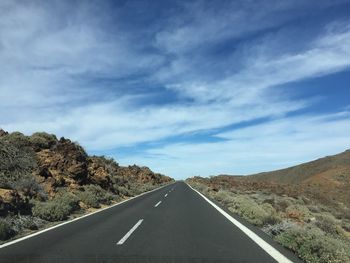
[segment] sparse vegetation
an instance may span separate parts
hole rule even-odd
[[[240,177],[217,176],[219,177],[205,178],[196,177],[186,180],[192,186],[207,196],[217,201],[234,213],[240,216],[252,224],[258,226],[278,242],[296,253],[300,258],[309,263],[322,262],[350,262],[350,221],[347,217],[348,207],[348,203],[339,202],[335,199],[326,198],[320,193],[320,189],[311,187],[307,188],[305,192],[301,186],[295,188],[291,185],[278,185],[274,183],[258,182]]]
[[[350,244],[348,240],[344,240],[326,235],[323,231],[318,228],[311,226],[307,226],[301,227],[295,226],[276,236],[276,240],[286,247],[297,253],[301,258],[307,262],[314,263],[324,263],[335,262],[339,263],[346,262],[350,262]]]

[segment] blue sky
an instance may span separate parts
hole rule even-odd
[[[286,167],[350,149],[350,1],[245,1],[125,1],[23,1],[1,0],[0,5],[0,127],[10,131],[18,130],[28,135],[36,131],[45,131],[70,138],[84,146],[90,154],[103,154],[113,157],[123,165],[137,163],[179,179],[194,175],[247,174]]]

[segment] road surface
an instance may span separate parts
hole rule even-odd
[[[0,262],[124,262],[158,262],[162,263],[171,262],[276,262],[269,254],[225,217],[202,197],[183,182],[177,182],[146,194],[114,207],[21,241],[5,247],[0,248]],[[291,253],[276,245],[253,227],[249,227],[274,247],[287,258],[293,262],[300,262]]]

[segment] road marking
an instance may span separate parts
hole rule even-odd
[[[143,221],[143,219],[141,219],[131,228],[117,244],[118,245],[122,245],[131,235],[141,224]]]
[[[230,215],[214,203],[201,193],[186,183],[192,190],[196,192],[204,199],[216,209],[225,217],[232,223],[236,226],[244,233],[250,238],[258,245],[267,253],[278,262],[281,263],[294,263],[286,257],[281,253],[260,237],[251,230],[235,219]]]
[[[0,245],[0,249],[22,241],[41,234],[54,229],[73,222],[84,218],[103,211],[114,207],[142,196],[149,193],[159,190],[170,185],[163,185],[163,186],[140,194],[140,195],[135,196],[128,199],[112,205],[110,206],[84,215],[62,223],[56,225],[39,231],[32,234],[28,235]]]
[[[160,205],[162,201],[160,201],[153,207],[156,207]]]
[[[169,196],[167,195],[169,194],[165,194],[165,197]]]

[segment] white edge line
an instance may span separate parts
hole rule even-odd
[[[155,207],[159,206],[162,202],[163,201],[159,201],[154,207]]]
[[[122,239],[121,238],[117,244],[118,245],[122,245],[131,235],[141,224],[143,221],[143,219],[140,219],[128,232],[124,235]]]
[[[112,205],[98,210],[73,219],[53,226],[39,231],[29,235],[22,237],[0,245],[0,249],[11,245],[30,238],[39,235],[43,233],[62,226],[84,218],[103,211],[109,209],[127,202],[144,195],[160,189],[170,185],[172,184],[167,184],[152,190],[142,193],[138,195],[122,201],[118,203]],[[172,183],[173,184],[177,182]]]
[[[196,192],[223,215],[225,217],[235,225],[250,238],[258,245],[267,253],[278,262],[281,263],[292,263],[292,261],[287,258],[277,250],[260,237],[251,230],[235,219],[230,215],[198,191],[190,186],[190,185],[186,183],[192,190]]]

